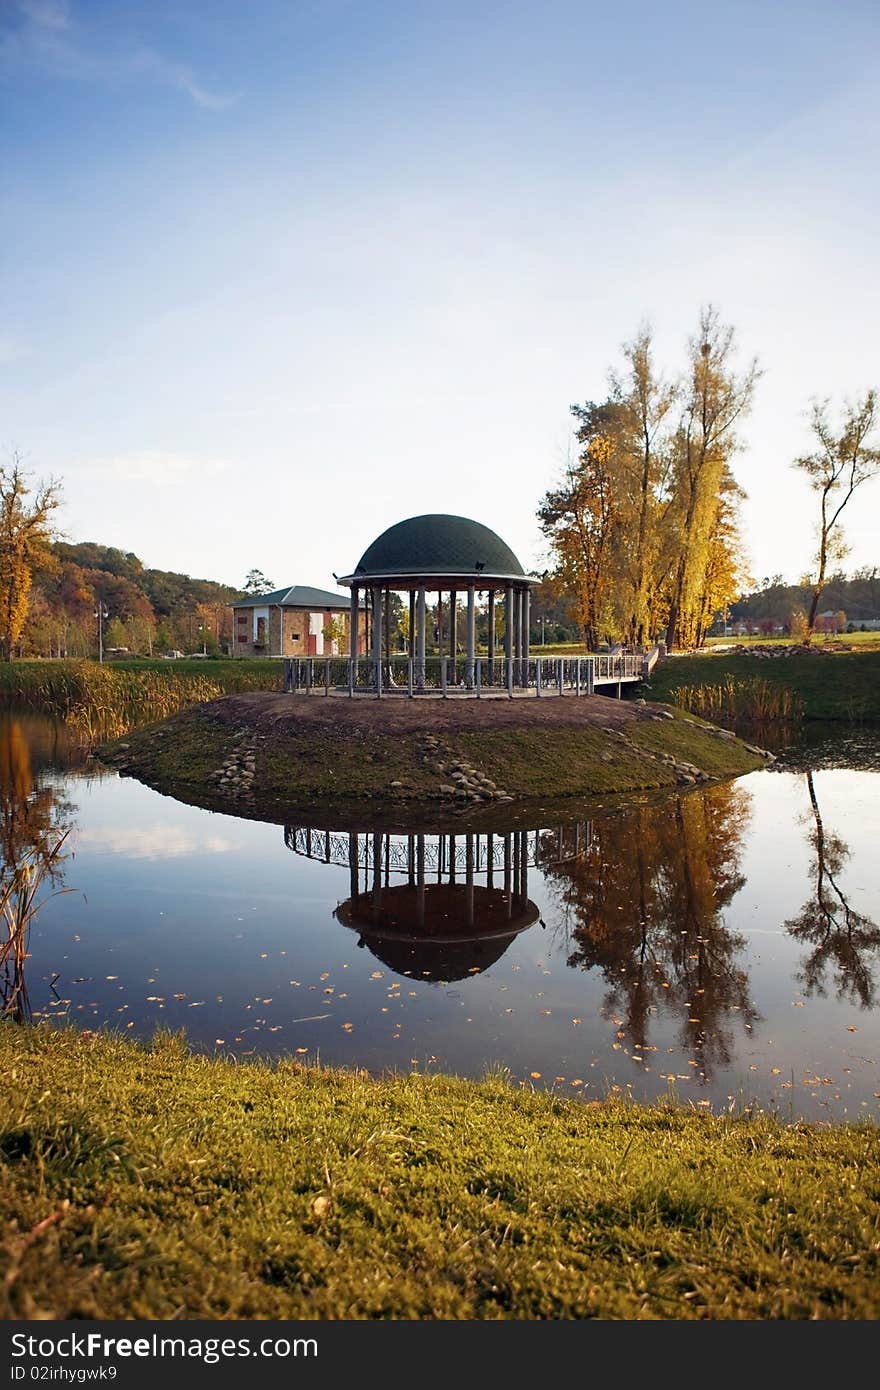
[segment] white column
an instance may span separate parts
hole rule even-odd
[[[488,628],[487,654],[490,663],[494,661],[495,655],[495,590],[490,590],[488,594],[488,606],[487,610]],[[490,673],[492,670],[491,663],[490,665]]]
[[[381,659],[382,651],[382,589],[377,586],[372,589],[373,616],[372,649],[373,660],[378,663]]]
[[[425,682],[426,656],[426,593],[424,587],[420,587],[417,592],[416,611],[416,644],[417,684],[420,688],[424,688]]]
[[[505,594],[505,619],[504,642],[504,654],[506,659],[511,659],[513,655],[513,591],[512,586],[508,585]]]
[[[527,662],[529,658],[529,636],[530,614],[530,590],[527,586],[523,591],[522,600],[522,639],[521,637],[523,659]],[[524,677],[527,681],[527,670]]]
[[[474,680],[475,646],[475,591],[474,586],[470,585],[467,591],[467,659],[466,684],[469,689],[473,688]]]
[[[356,661],[358,656],[359,619],[359,589],[353,584],[351,588],[350,607],[350,657],[352,661]]]

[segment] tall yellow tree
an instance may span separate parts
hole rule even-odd
[[[611,373],[613,398],[622,404],[628,442],[622,452],[621,490],[625,498],[625,526],[622,537],[622,631],[629,643],[642,647],[651,637],[651,614],[663,570],[663,518],[668,507],[667,485],[671,458],[664,427],[677,399],[677,388],[661,376],[655,366],[651,328],[643,323],[633,340],[622,345],[626,367],[622,377]]]
[[[538,516],[542,531],[553,549],[557,576],[562,587],[571,597],[589,649],[594,650],[611,625],[615,590],[616,538],[619,528],[616,479],[620,471],[621,409],[615,402],[571,407],[580,424],[575,437],[582,449],[576,462],[568,466],[561,485],[546,494],[539,505]]]
[[[10,466],[0,466],[0,658],[10,661],[23,628],[28,609],[28,601],[34,566],[51,563],[49,547],[54,537],[52,516],[60,504],[60,485],[54,478],[30,488],[18,454],[13,454]]]
[[[732,363],[736,352],[734,328],[722,323],[718,311],[711,305],[702,308],[697,334],[689,341],[689,366],[683,414],[676,439],[673,486],[678,504],[670,516],[680,543],[672,580],[666,639],[668,647],[694,645],[698,635],[700,604],[722,497],[722,484],[731,459],[740,446],[736,429],[750,409],[760,371],[755,360],[740,374]]]

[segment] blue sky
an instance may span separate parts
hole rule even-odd
[[[712,300],[736,327],[744,361],[756,353],[764,370],[735,471],[750,497],[742,512],[754,575],[798,576],[809,564],[813,502],[789,461],[806,446],[805,415],[811,395],[841,399],[880,382],[877,260],[880,12],[873,0],[670,3],[380,3],[183,0],[0,0],[0,451],[20,450],[33,473],[62,477],[66,535],[134,549],[147,564],[237,583],[256,565],[276,583],[332,584],[388,524],[427,510],[471,515],[499,530],[530,568],[547,566],[534,510],[563,467],[570,431],[569,404],[602,395],[620,345],[646,317],[654,324],[660,357],[675,370],[702,303]],[[879,483],[848,511],[849,568],[878,560]]]

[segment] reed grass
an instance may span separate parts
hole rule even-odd
[[[61,861],[66,857],[63,851],[69,831],[55,833],[50,839],[31,849],[0,884],[0,1015],[21,1022],[30,1018],[25,976],[30,926],[46,899],[73,890],[60,888],[44,897],[37,897],[44,883],[57,877]]]
[[[162,720],[189,707],[232,693],[250,690],[281,690],[281,666],[249,668],[243,663],[223,663],[209,673],[148,668],[141,669],[119,668],[88,661],[66,661],[51,663],[12,663],[0,668],[0,706],[31,709],[63,719],[84,743],[119,737],[140,724]]]
[[[684,685],[671,687],[669,693],[674,704],[690,713],[718,724],[790,722],[802,719],[805,711],[803,699],[798,693],[785,686],[757,677],[738,679],[730,678],[713,685]]]

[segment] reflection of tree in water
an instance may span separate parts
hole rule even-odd
[[[814,880],[814,891],[797,916],[785,923],[786,930],[797,940],[811,945],[814,949],[805,957],[799,977],[807,995],[814,994],[824,997],[826,971],[834,975],[836,998],[847,999],[869,1009],[875,1004],[876,988],[870,955],[880,949],[880,926],[866,916],[853,910],[838,880],[851,852],[847,844],[824,825],[811,772],[805,774],[813,820],[807,837],[813,851],[809,872]]]
[[[29,740],[21,722],[13,717],[0,722],[0,900],[5,905],[0,924],[0,1014],[22,1021],[30,1013],[25,978],[25,964],[27,957],[27,921],[23,921],[23,904],[35,902],[34,891],[44,880],[59,892],[62,883],[64,855],[60,853],[60,843],[69,827],[73,806],[56,788],[33,772]]]
[[[728,929],[721,913],[745,882],[738,864],[751,803],[746,790],[731,784],[673,799],[660,806],[641,806],[594,822],[592,850],[577,861],[553,865],[546,871],[560,898],[570,943],[569,966],[601,971],[608,985],[603,1011],[619,1018],[619,1025],[637,1050],[650,1047],[650,1015],[662,1007],[681,1016],[681,1043],[706,1079],[715,1065],[729,1063],[733,1054],[732,1015],[738,1013],[741,1024],[750,1028],[757,1016],[749,997],[749,975],[735,960],[745,946],[745,937]]]

